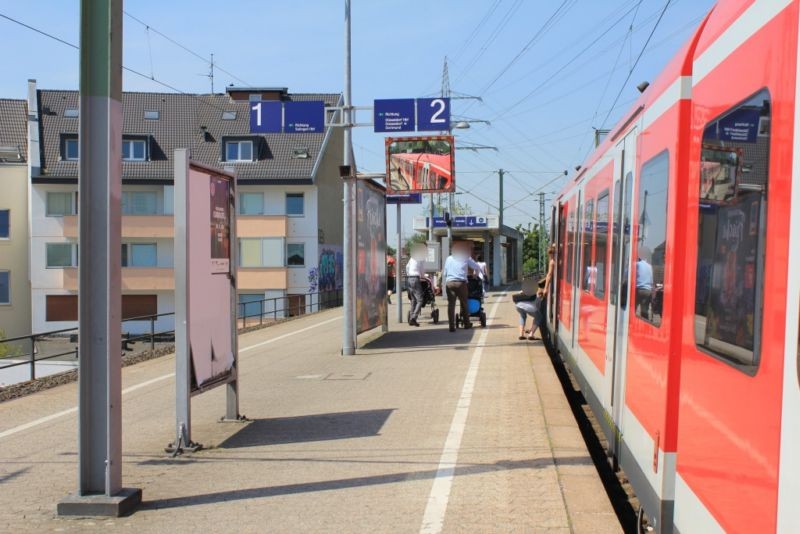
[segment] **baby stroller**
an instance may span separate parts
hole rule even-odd
[[[473,317],[478,318],[482,327],[485,327],[487,322],[485,311],[483,307],[484,297],[484,285],[482,280],[477,277],[469,277],[468,282],[468,301],[467,299],[469,317]],[[465,318],[462,318],[459,312],[456,316],[456,326],[463,326]]]
[[[439,311],[436,304],[436,300],[431,281],[427,278],[421,277],[420,282],[422,286],[423,297],[422,308],[429,306],[431,307],[431,318],[434,324],[438,324],[439,320]],[[407,292],[410,300],[411,300],[411,292],[409,288]],[[407,320],[410,320],[410,309],[407,315]]]

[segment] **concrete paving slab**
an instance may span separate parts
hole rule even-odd
[[[516,317],[509,296],[487,298],[487,308],[499,302],[488,328],[448,333],[446,326],[427,323],[417,328],[392,323],[391,332],[361,348],[355,357],[340,357],[341,315],[337,309],[241,336],[241,410],[250,423],[219,423],[224,407],[224,391],[218,388],[193,399],[193,438],[207,449],[172,460],[162,452],[174,433],[174,360],[171,355],[123,369],[123,474],[125,486],[143,488],[143,504],[132,516],[111,520],[57,518],[56,502],[76,489],[76,384],[70,384],[0,405],[0,532],[79,531],[195,532],[203,529],[224,532],[421,532],[437,490],[448,479],[446,499],[434,532],[576,532],[596,517],[603,531],[620,531],[618,523],[575,426],[570,423],[563,396],[555,386],[556,377],[540,344],[517,341],[514,328]],[[458,434],[457,448],[449,449]]]

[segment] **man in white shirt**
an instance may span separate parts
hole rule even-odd
[[[460,305],[460,310],[464,325],[464,329],[472,328],[472,324],[469,319],[468,306],[468,269],[473,269],[480,279],[484,279],[483,273],[478,265],[469,255],[472,246],[467,242],[455,242],[452,247],[452,253],[446,260],[442,272],[442,280],[445,286],[448,303],[448,310],[449,332],[456,332],[455,312],[456,300]]]
[[[417,320],[419,316],[424,300],[424,295],[421,278],[425,276],[425,271],[423,258],[425,258],[427,251],[426,247],[421,244],[416,244],[412,248],[409,260],[406,266],[406,274],[411,303],[411,307],[409,317],[409,325],[416,326],[420,326]]]

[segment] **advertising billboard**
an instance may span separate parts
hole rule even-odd
[[[385,195],[383,191],[374,184],[360,180],[357,184],[357,221],[356,228],[357,250],[357,292],[356,305],[357,333],[361,333],[385,324],[387,320],[387,279]]]
[[[454,158],[455,148],[453,136],[430,136],[424,137],[389,138],[385,140],[387,172],[387,194],[393,194],[448,192],[455,192],[455,177]]]

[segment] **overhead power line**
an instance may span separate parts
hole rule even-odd
[[[673,0],[666,0],[665,4],[648,37],[638,55],[634,63],[631,67],[625,80],[621,86],[612,106],[612,108],[615,106],[631,77],[633,72],[644,54],[648,45],[672,1]],[[601,124],[600,128],[603,128],[611,113],[610,110]]]
[[[146,22],[138,18],[127,11],[123,11],[123,14],[145,27],[148,31],[156,34],[193,56],[208,64],[209,63],[209,58],[193,50],[153,27]],[[226,74],[232,78],[248,87],[252,87],[252,85],[227,70],[222,68],[215,62],[213,62],[213,67],[217,70]]]
[[[174,92],[191,97],[205,105],[223,111],[227,110],[210,102],[204,101],[199,95],[188,93],[168,83],[129,67],[123,65],[121,69],[144,79],[149,80]],[[38,28],[32,26],[2,13],[0,13],[0,17],[43,36],[79,51],[79,46]]]

